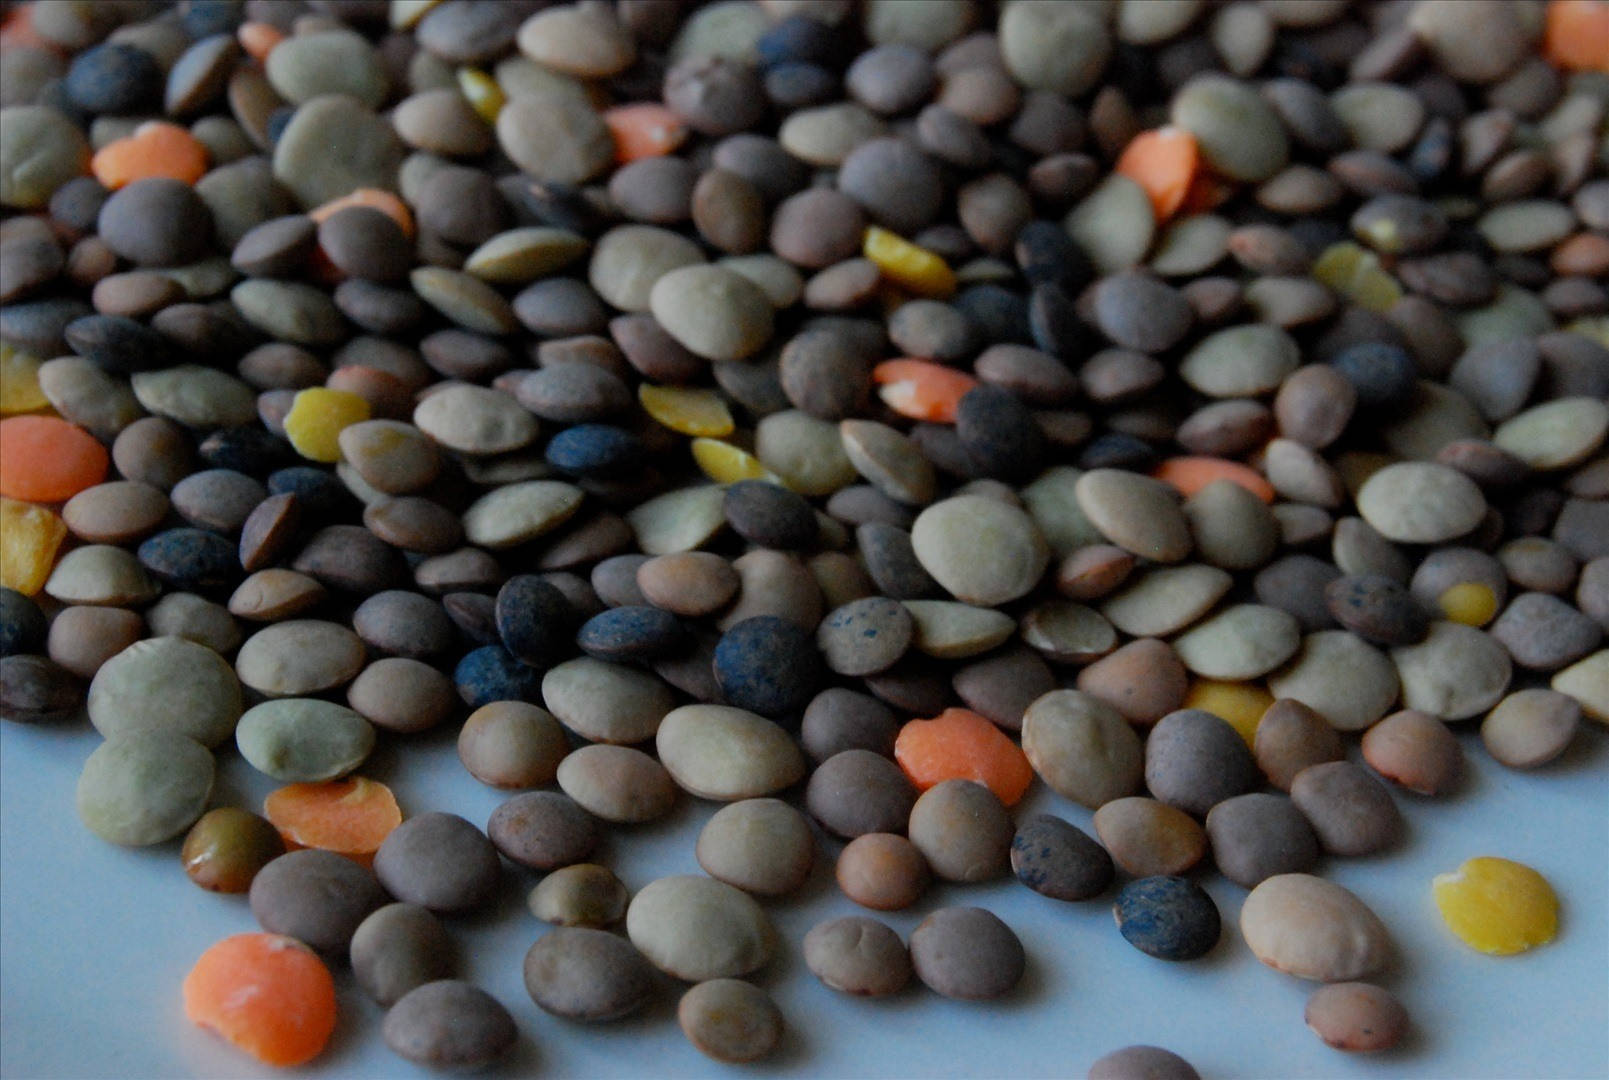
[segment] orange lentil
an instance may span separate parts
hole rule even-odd
[[[278,829],[289,850],[306,847],[332,851],[368,863],[386,837],[403,819],[392,791],[384,784],[360,776],[329,782],[291,784],[271,792],[264,800],[264,816]]]
[[[238,1048],[266,1064],[293,1067],[311,1060],[323,1050],[335,1026],[336,1002],[333,978],[322,960],[307,946],[288,936],[261,932],[232,935],[206,949],[183,981],[182,993],[186,1015],[192,1022],[210,1029]]]
[[[1180,209],[1191,190],[1200,169],[1199,149],[1195,137],[1185,129],[1169,126],[1139,133],[1131,140],[1118,160],[1115,171],[1137,182],[1148,194],[1158,221],[1166,221]]]
[[[949,708],[931,720],[916,719],[904,724],[895,741],[895,759],[919,791],[947,780],[966,779],[988,786],[1006,807],[1019,801],[1033,780],[1033,771],[1023,751],[995,725],[977,713],[961,708]]]
[[[1554,65],[1570,70],[1609,73],[1609,0],[1551,0],[1547,8],[1543,52]]]
[[[61,502],[105,479],[110,457],[105,448],[82,428],[56,417],[24,414],[0,420],[0,495],[21,500],[46,503]]]
[[[269,53],[285,38],[285,34],[273,25],[265,22],[246,22],[241,24],[237,31],[237,40],[246,53],[259,62],[265,61]]]
[[[641,102],[610,108],[603,112],[603,119],[615,140],[617,163],[624,164],[644,158],[668,155],[677,149],[687,138],[688,130],[677,115],[664,105],[650,102]]]
[[[358,188],[347,194],[329,201],[310,211],[308,215],[316,223],[322,224],[326,219],[343,209],[355,206],[369,207],[380,211],[393,219],[399,226],[407,237],[412,238],[415,232],[415,226],[412,214],[400,197],[389,191],[370,188]]]
[[[163,177],[193,184],[206,174],[208,163],[206,147],[185,129],[177,125],[161,121],[150,121],[139,126],[132,135],[111,142],[94,154],[91,161],[91,171],[100,183],[112,191],[140,179]]]
[[[878,364],[872,371],[873,379],[880,387],[879,396],[891,409],[909,418],[944,423],[954,423],[960,399],[977,385],[977,380],[968,374],[941,364],[915,359],[895,359]]]
[[[1227,479],[1245,488],[1267,503],[1272,503],[1275,493],[1268,481],[1255,470],[1239,462],[1207,456],[1182,456],[1164,460],[1152,475],[1177,489],[1186,499],[1219,479]]]

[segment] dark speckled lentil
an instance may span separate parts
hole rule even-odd
[[[500,645],[486,645],[468,652],[458,663],[454,672],[454,680],[460,696],[469,707],[476,708],[494,701],[519,700],[535,704],[541,704],[541,672],[517,660]]]
[[[0,658],[17,654],[42,652],[47,628],[45,617],[36,603],[29,597],[13,589],[0,587]]]
[[[357,515],[359,508],[356,501],[339,479],[327,471],[309,466],[293,466],[271,473],[266,481],[270,494],[290,493],[297,496],[309,520],[316,521],[340,520]]]
[[[1162,960],[1183,961],[1196,959],[1210,952],[1220,937],[1221,921],[1217,907],[1205,890],[1189,879],[1173,876],[1154,876],[1131,881],[1120,890],[1113,907],[1114,917],[1124,938],[1141,951]]]
[[[1352,385],[1357,394],[1357,415],[1368,415],[1371,411],[1397,413],[1411,403],[1415,387],[1416,371],[1413,361],[1407,352],[1398,346],[1381,342],[1369,342],[1351,346],[1339,352],[1330,362]]]
[[[963,396],[957,408],[956,432],[969,460],[979,475],[1010,481],[1027,479],[1039,471],[1044,449],[1044,437],[1032,413],[1018,397],[1002,387],[980,384]]]
[[[578,424],[555,435],[546,448],[546,460],[556,468],[576,476],[604,478],[626,474],[640,465],[644,455],[644,445],[637,436],[621,428],[605,424]]]
[[[127,316],[97,315],[84,315],[64,327],[65,344],[75,352],[108,372],[127,373],[151,370],[172,363],[174,351],[170,342],[158,332]]]
[[[203,461],[217,469],[233,470],[254,477],[263,477],[294,462],[296,455],[287,441],[259,427],[232,427],[212,432],[198,445],[198,452]]]
[[[581,625],[575,640],[582,650],[599,659],[617,661],[650,660],[674,654],[688,642],[688,630],[684,623],[671,613],[645,604],[612,608],[594,616]]]
[[[1082,831],[1064,820],[1049,814],[1038,814],[1024,822],[1017,829],[1011,847],[1011,866],[1019,881],[1043,895],[1060,900],[1084,900],[1098,895],[1110,885],[1114,874],[1113,862],[1103,847]]]
[[[1429,621],[1422,607],[1403,585],[1388,577],[1376,574],[1344,576],[1325,587],[1324,597],[1330,612],[1342,626],[1368,641],[1386,646],[1411,644],[1423,640],[1428,629]]]
[[[163,73],[156,59],[144,50],[127,44],[106,43],[79,54],[69,68],[63,85],[69,99],[77,107],[90,112],[116,114],[137,112],[154,104],[161,96]]]
[[[137,558],[147,570],[173,588],[184,591],[219,591],[230,587],[242,577],[236,545],[224,536],[203,529],[180,527],[159,533],[142,542],[137,550]]]
[[[773,616],[758,616],[743,620],[728,629],[715,648],[714,662],[716,678],[729,703],[774,718],[802,711],[819,688],[824,668],[812,634],[789,620]]]
[[[560,661],[568,652],[574,635],[574,614],[564,596],[557,588],[535,575],[518,575],[506,581],[497,594],[495,613],[497,631],[504,647],[516,658],[536,668],[545,669]]]

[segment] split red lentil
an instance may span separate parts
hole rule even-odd
[[[659,820],[685,793],[735,804],[697,853],[719,878],[664,878],[631,900],[605,867],[588,871],[629,938],[566,926],[526,958],[526,985],[541,1008],[596,1019],[637,1010],[655,994],[651,967],[693,981],[679,1018],[695,1047],[723,1061],[772,1052],[784,1020],[748,977],[780,947],[770,915],[745,894],[797,892],[817,854],[799,803],[829,831],[841,890],[872,910],[918,904],[930,875],[962,883],[1006,874],[1060,901],[1108,895],[1115,867],[1137,875],[1116,894],[1123,936],[1151,956],[1191,959],[1219,941],[1215,903],[1178,872],[1206,854],[1248,888],[1241,935],[1263,963],[1307,978],[1356,980],[1382,967],[1390,931],[1352,894],[1305,872],[1318,854],[1381,849],[1396,838],[1395,784],[1436,797],[1458,788],[1462,746],[1445,725],[1474,718],[1501,765],[1540,765],[1609,713],[1609,289],[1609,168],[1603,140],[1609,2],[1238,5],[1199,18],[1196,4],[761,3],[726,16],[648,3],[303,5],[249,0],[243,5],[5,4],[0,122],[0,497],[0,716],[58,723],[83,699],[104,743],[77,792],[86,825],[119,843],[185,841],[184,867],[204,889],[250,893],[265,934],[238,934],[205,951],[183,987],[188,1015],[271,1065],[315,1058],[336,1023],[331,973],[295,930],[336,954],[387,899],[405,901],[363,935],[361,979],[389,999],[385,1043],[419,1063],[472,1067],[508,1054],[518,1034],[504,1004],[444,974],[445,936],[429,914],[484,907],[511,858],[580,871],[606,824]],[[937,993],[973,1000],[1009,993],[1024,972],[1024,943],[982,908],[942,908],[907,943],[872,919],[817,928],[806,960],[830,987],[884,993],[913,973]],[[428,805],[406,820],[387,786],[353,771],[447,717],[469,773],[496,788],[558,787],[507,802],[488,828]],[[1450,927],[1478,949],[1510,952],[1552,937],[1552,890],[1524,865],[1492,858],[1505,872],[1435,886]],[[1353,983],[1309,1003],[1308,1022],[1331,1047],[1383,1050],[1407,1024],[1390,990]],[[237,731],[243,683],[272,698],[239,724],[246,760],[284,781],[260,817],[210,803],[212,749]],[[1101,844],[1059,817],[1010,814],[1036,781],[1095,810]],[[1106,1055],[1090,1075],[1195,1075],[1175,1054],[1142,1045]],[[1360,733],[1366,768],[1343,763],[1345,734]],[[532,910],[565,911],[556,885]]]

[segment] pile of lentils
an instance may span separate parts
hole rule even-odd
[[[1395,1044],[1405,1007],[1369,979],[1394,955],[1389,931],[1357,896],[1313,873],[1322,861],[1388,851],[1402,832],[1394,788],[1435,796],[1456,789],[1468,721],[1503,766],[1533,768],[1562,754],[1585,717],[1609,722],[1609,178],[1609,63],[1569,22],[1603,24],[1602,0],[1009,0],[596,0],[554,5],[526,0],[44,0],[5,4],[0,90],[0,494],[4,494],[0,703],[9,722],[92,724],[105,740],[87,759],[76,799],[85,826],[116,845],[175,844],[203,888],[246,893],[262,930],[298,939],[386,1007],[387,1045],[431,1066],[484,1065],[517,1041],[508,1006],[451,976],[451,918],[483,906],[505,874],[533,880],[530,911],[552,925],[523,960],[534,1004],[571,1020],[615,1020],[683,981],[678,1018],[693,1045],[721,1061],[758,1060],[778,1045],[784,1017],[751,976],[791,947],[834,990],[996,999],[1020,982],[1024,943],[983,907],[932,909],[907,941],[870,915],[835,919],[784,943],[761,902],[786,903],[825,852],[845,895],[874,912],[922,904],[927,884],[1016,877],[1054,901],[1114,900],[1117,931],[1147,955],[1185,963],[1214,949],[1221,913],[1197,880],[1208,865],[1249,892],[1239,918],[1247,948],[1276,970],[1322,982],[1306,1018],[1325,1042],[1352,1051]],[[300,800],[390,798],[360,771],[377,744],[452,727],[467,771],[511,795],[484,827],[436,807],[285,853],[285,823],[214,803],[215,754],[238,753]],[[588,856],[691,797],[725,803],[697,839],[701,875],[627,885]],[[1091,1077],[1196,1076],[1167,1050],[1131,1046],[1096,1062]],[[1041,781],[1087,825],[1009,808]]]

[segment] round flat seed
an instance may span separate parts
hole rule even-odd
[[[620,1019],[642,1008],[652,996],[654,985],[652,968],[630,942],[608,931],[583,927],[558,927],[541,936],[526,954],[523,967],[525,986],[533,1001],[545,1011],[567,1019],[596,1022]]]
[[[1372,910],[1346,888],[1316,877],[1299,873],[1273,876],[1254,888],[1243,903],[1240,918],[1241,933],[1254,954],[1265,965],[1294,976],[1324,982],[1341,982],[1365,977],[1385,967],[1395,950],[1386,928]]]
[[[680,787],[699,797],[723,801],[756,798],[782,790],[804,777],[805,763],[799,747],[782,728],[763,717],[739,708],[710,705],[690,705],[670,711],[661,721],[655,741],[659,759]]]
[[[233,734],[242,709],[240,685],[229,665],[213,650],[178,637],[157,637],[134,643],[101,665],[89,687],[87,706],[91,722],[104,737],[155,730],[187,735],[207,747],[215,747]]]
[[[701,1052],[718,1061],[739,1064],[756,1061],[771,1054],[781,1041],[784,1025],[780,1011],[765,992],[751,984],[734,978],[715,978],[696,984],[682,996],[677,1009],[678,1022],[689,1041]]]
[[[857,996],[877,996],[895,993],[904,988],[911,976],[911,960],[905,944],[891,928],[877,920],[861,916],[846,916],[818,924],[804,937],[803,950],[806,967],[829,988]]]
[[[911,934],[910,947],[913,970],[922,983],[943,996],[964,1000],[989,1000],[1008,994],[1020,981],[1026,967],[1026,956],[1020,939],[1002,920],[982,908],[942,908],[928,915]]]
[[[77,785],[76,804],[81,821],[107,842],[129,846],[156,844],[181,834],[200,817],[213,788],[215,760],[205,747],[181,733],[158,730],[111,736],[87,757]]]
[[[744,892],[722,882],[694,876],[673,876],[653,881],[637,893],[627,910],[626,929],[631,941],[653,965],[671,976],[691,981],[737,977],[758,969],[769,961],[776,947],[776,933],[766,912]]]

